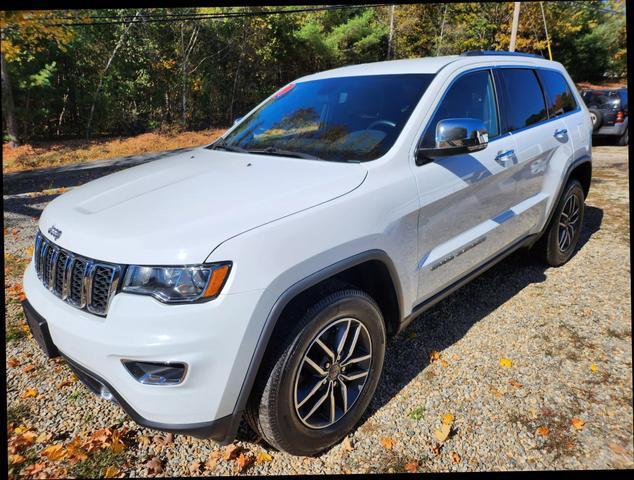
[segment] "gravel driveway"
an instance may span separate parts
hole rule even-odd
[[[10,287],[20,279],[40,211],[55,196],[55,192],[5,197],[5,262],[7,266],[7,387],[10,443],[27,431],[39,437],[15,448],[13,474],[68,476],[123,475],[127,476],[172,475],[343,473],[367,472],[634,468],[632,437],[633,433],[629,207],[627,147],[595,147],[594,175],[579,250],[570,262],[559,269],[546,269],[520,251],[434,307],[388,344],[383,378],[368,412],[348,439],[316,458],[293,457],[264,446],[244,424],[234,446],[220,447],[213,442],[180,435],[166,435],[136,426],[119,407],[93,395],[72,377],[69,369],[62,361],[47,360],[24,331],[23,317]],[[452,432],[440,443],[433,432],[442,426],[443,417]],[[72,457],[72,441],[83,442],[85,455]],[[60,444],[67,454],[56,459],[51,450],[41,449]],[[124,448],[114,449],[119,434]],[[100,437],[101,447],[92,449]]]

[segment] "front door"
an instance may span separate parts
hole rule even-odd
[[[485,69],[460,74],[450,85],[423,133],[420,147],[434,147],[436,126],[439,120],[450,118],[477,118],[484,121],[489,135],[489,144],[483,151],[436,158],[431,162],[414,168],[421,202],[419,217],[418,303],[422,302],[448,286],[492,257],[514,238],[506,218],[511,208],[520,202],[514,175],[517,159],[515,152],[516,145],[512,135],[502,133],[492,71]]]

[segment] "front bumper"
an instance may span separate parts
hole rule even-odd
[[[245,377],[239,378],[234,374],[243,360],[239,352],[252,314],[262,292],[256,291],[220,296],[212,302],[188,305],[165,305],[150,297],[120,293],[113,297],[107,317],[99,317],[72,307],[59,299],[42,285],[31,263],[24,274],[24,288],[29,304],[46,321],[52,342],[88,387],[104,385],[133,420],[142,425],[161,430],[178,432],[225,442],[236,422],[234,409]],[[182,383],[175,385],[144,385],[135,380],[121,363],[122,359],[147,361],[182,362],[188,365],[187,374]]]

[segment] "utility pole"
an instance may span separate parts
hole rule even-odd
[[[393,53],[393,45],[394,23],[394,10],[395,6],[391,4],[390,9],[390,28],[389,32],[388,43],[387,59],[388,61],[391,57]]]
[[[549,55],[549,60],[553,61],[552,60],[552,54],[549,36],[548,32],[547,27],[546,19],[544,10],[543,3],[544,2],[540,1],[540,6],[544,25],[548,51]]]
[[[515,51],[516,40],[519,20],[520,10],[520,2],[514,2],[513,22],[509,49],[510,53]]]

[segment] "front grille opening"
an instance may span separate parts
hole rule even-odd
[[[77,255],[55,245],[38,232],[35,243],[35,267],[39,278],[45,287],[52,291],[55,295],[77,308],[86,309],[93,314],[106,316],[110,297],[116,293],[119,280],[123,269],[122,265],[104,263]]]

